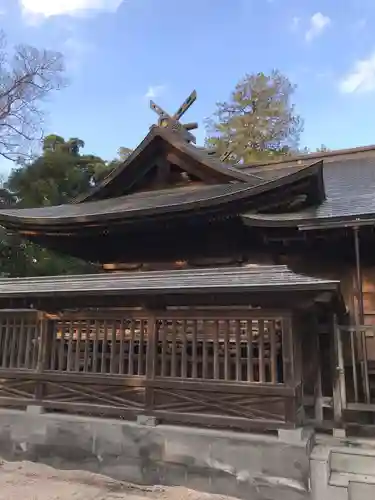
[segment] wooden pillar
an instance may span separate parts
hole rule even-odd
[[[335,423],[338,427],[342,427],[342,412],[346,405],[346,393],[345,378],[343,354],[341,333],[337,323],[336,314],[333,317],[333,339],[331,351],[331,362],[333,386],[332,390],[333,396],[333,403],[334,419]]]
[[[54,321],[48,318],[44,312],[40,312],[38,315],[38,322],[39,330],[38,347],[36,371],[37,373],[41,373],[49,367],[49,362],[51,353],[51,349],[52,337],[54,333]],[[35,394],[34,396],[36,400],[41,401],[44,395],[44,383],[38,379],[35,386]]]
[[[361,263],[360,250],[360,238],[358,226],[353,228],[354,238],[355,257],[356,267],[356,294],[358,306],[358,311],[357,326],[364,326],[364,312],[363,289],[363,284]],[[366,332],[367,331],[358,329],[361,341],[362,358],[362,366],[363,386],[365,401],[368,405],[371,402],[369,380],[367,347]]]
[[[147,382],[151,382],[155,379],[156,371],[156,360],[158,336],[156,316],[152,310],[148,316],[147,323],[147,341],[146,364],[146,372],[145,405],[145,413],[147,414],[151,413],[154,407],[154,387],[152,383],[150,384]]]
[[[301,386],[301,381],[297,374],[299,370],[296,371],[296,364],[295,355],[296,349],[294,336],[298,333],[294,331],[292,318],[290,316],[283,319],[282,338],[283,369],[284,383],[287,386],[297,389],[297,385]],[[295,396],[286,402],[286,413],[285,417],[287,422],[296,426],[300,424],[302,419],[298,417],[302,406],[302,391],[297,391]]]

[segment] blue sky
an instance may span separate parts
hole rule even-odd
[[[245,74],[277,68],[287,74],[298,87],[294,100],[298,111],[305,120],[305,129],[300,146],[317,147],[323,143],[332,148],[348,147],[375,143],[375,33],[372,27],[375,17],[375,3],[371,0],[95,0],[0,0],[0,22],[11,43],[27,43],[43,48],[57,49],[65,53],[70,86],[49,98],[45,130],[68,137],[77,136],[85,140],[86,150],[108,159],[113,158],[120,146],[135,147],[157,118],[149,108],[149,96],[172,114],[194,87],[198,93],[198,100],[184,118],[202,123],[197,135],[200,144],[204,139],[203,119],[214,112],[216,101],[227,99],[236,82]],[[0,167],[4,171],[10,166],[3,163]]]

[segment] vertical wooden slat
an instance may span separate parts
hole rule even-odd
[[[207,330],[206,326],[208,325],[208,330],[209,328],[209,322],[206,320],[202,320],[202,337],[203,335],[202,342],[202,378],[206,379],[207,378],[208,378],[207,372],[208,374],[208,361],[207,342]]]
[[[4,326],[4,319],[0,320],[0,353],[3,353],[4,349],[5,330]],[[2,363],[2,359],[0,359],[0,364]]]
[[[142,375],[145,373],[144,366],[144,340],[145,320],[140,319],[139,324],[139,328],[140,332],[138,348],[138,375]]]
[[[192,377],[197,379],[198,375],[198,361],[197,330],[197,319],[193,319],[192,322]]]
[[[51,354],[50,363],[49,365],[51,370],[55,370],[56,368],[57,347],[57,341],[56,332],[55,328],[53,330],[51,342]],[[55,326],[55,322],[54,325]]]
[[[177,355],[177,345],[176,341],[177,333],[177,324],[176,320],[173,320],[172,325],[172,350],[171,357],[172,355],[171,362],[171,375],[172,377],[176,377]]]
[[[17,362],[17,368],[22,368],[22,362],[25,345],[26,336],[25,335],[25,321],[24,317],[21,317],[20,324],[18,339],[18,343]]]
[[[100,323],[97,319],[95,322],[95,332],[93,349],[93,353],[92,372],[97,374],[98,370],[98,359],[99,355],[98,350],[99,344],[100,324]]]
[[[168,346],[167,341],[167,328],[166,321],[162,319],[161,323],[160,330],[159,330],[162,336],[162,340],[161,361],[161,365],[160,372],[163,377],[167,376],[167,350]]]
[[[61,324],[60,329],[61,329],[60,334],[59,357],[58,367],[59,371],[65,370],[66,369],[65,360],[65,335],[66,323],[65,321]]]
[[[213,338],[214,343],[214,347],[213,372],[213,376],[215,380],[219,379],[219,322],[216,320],[214,323],[214,340]]]
[[[283,366],[284,382],[288,385],[294,386],[294,364],[293,341],[292,322],[290,318],[283,318],[282,325],[282,342],[283,362]]]
[[[258,324],[259,328],[258,343],[258,355],[259,377],[259,382],[265,382],[265,355],[264,336],[265,330],[264,325],[264,321],[263,319],[259,319]]]
[[[224,329],[224,380],[227,381],[231,380],[230,371],[230,345],[229,341],[230,337],[230,320],[226,320],[225,322]]]
[[[103,334],[102,343],[101,364],[101,373],[107,373],[107,360],[108,340],[108,324],[106,320],[104,320],[103,323]]]
[[[67,364],[67,371],[71,371],[72,370],[73,360],[73,342],[74,328],[73,319],[69,319],[69,334],[68,343]]]
[[[110,373],[113,374],[115,373],[115,363],[116,359],[117,343],[117,322],[115,319],[112,323],[111,344],[110,366]]]
[[[5,335],[3,351],[2,356],[2,368],[8,368],[7,357],[9,349],[10,335],[10,325],[9,318],[6,319],[5,328]]]
[[[38,353],[39,349],[40,329],[40,322],[38,321],[36,326],[33,328],[32,349],[32,368],[36,369],[37,365]]]
[[[250,382],[254,382],[253,363],[253,332],[252,334],[253,328],[253,321],[248,319],[247,324],[247,381]]]
[[[124,374],[124,343],[125,333],[124,320],[125,319],[121,318],[120,327],[120,333],[119,362],[119,374]]]
[[[128,375],[134,375],[134,346],[135,326],[135,320],[131,318],[130,323],[130,337],[129,344],[128,365]]]
[[[84,372],[87,372],[89,367],[89,351],[91,340],[91,324],[90,320],[86,320],[85,323],[85,334],[84,355],[84,369],[83,367]]]
[[[81,351],[81,343],[82,329],[82,325],[81,321],[77,321],[77,338],[76,342],[75,361],[75,371],[80,371]]]
[[[235,345],[236,351],[236,381],[241,381],[241,349],[240,322],[239,320],[235,320],[235,337],[236,347]]]
[[[147,321],[147,339],[146,346],[147,344],[146,359],[146,368],[145,372],[147,379],[154,379],[156,372],[156,348],[158,340],[157,335],[157,322],[156,318],[154,314],[150,313],[150,315]]]
[[[183,320],[182,323],[181,327],[182,347],[181,371],[181,377],[183,378],[187,378],[188,374],[187,365],[187,334],[186,330],[187,328],[187,324],[186,320]]]
[[[276,339],[275,324],[275,320],[270,320],[268,324],[269,324],[270,349],[270,365],[271,383],[275,384],[276,383],[278,382],[277,377],[277,356]]]
[[[31,354],[32,338],[32,328],[33,328],[29,323],[27,326],[26,340],[24,364],[25,368],[30,368],[30,358]]]
[[[16,359],[16,348],[17,344],[18,328],[17,319],[18,318],[14,317],[12,322],[11,323],[11,340],[10,361],[10,367],[13,368],[15,367]]]
[[[46,357],[46,348],[48,331],[47,328],[47,321],[44,315],[40,313],[38,320],[39,331],[38,340],[38,345],[37,364],[36,368],[38,372],[42,372],[45,366],[44,364]]]

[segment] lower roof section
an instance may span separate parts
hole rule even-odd
[[[375,158],[352,157],[345,159],[339,158],[324,164],[323,173],[326,192],[326,199],[319,205],[290,213],[261,213],[249,212],[243,215],[243,221],[250,226],[277,227],[299,227],[305,229],[352,226],[357,225],[375,225]],[[297,170],[301,167],[295,163],[288,166],[283,164],[272,170],[271,166],[253,168],[257,175],[266,179],[278,176],[282,177]]]
[[[123,273],[87,275],[42,277],[28,278],[8,278],[0,280],[0,299],[16,297],[47,297],[111,295],[155,295],[203,293],[248,292],[303,291],[328,291],[335,292],[339,290],[339,281],[327,280],[295,273],[286,266],[276,265],[253,265],[241,267],[224,268],[190,269],[174,271],[132,272]]]

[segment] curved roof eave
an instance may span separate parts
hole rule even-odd
[[[273,214],[246,213],[242,214],[241,218],[246,225],[253,227],[275,228],[282,227],[297,228],[302,230],[315,229],[321,229],[340,228],[369,225],[375,225],[375,212],[345,216],[320,217],[306,216],[300,212],[295,213]]]
[[[180,213],[185,213],[205,209],[217,209],[224,207],[230,210],[232,203],[240,201],[250,203],[251,199],[259,195],[270,193],[281,188],[285,196],[285,188],[309,177],[320,176],[321,163],[317,163],[301,169],[281,178],[261,182],[256,185],[243,183],[205,186],[190,191],[185,188],[157,191],[146,193],[139,193],[118,198],[82,203],[32,209],[16,209],[0,210],[0,224],[8,228],[19,230],[33,227],[45,230],[49,227],[59,228],[70,225],[83,226],[87,224],[99,225],[122,219],[127,221],[138,220],[149,217]]]

